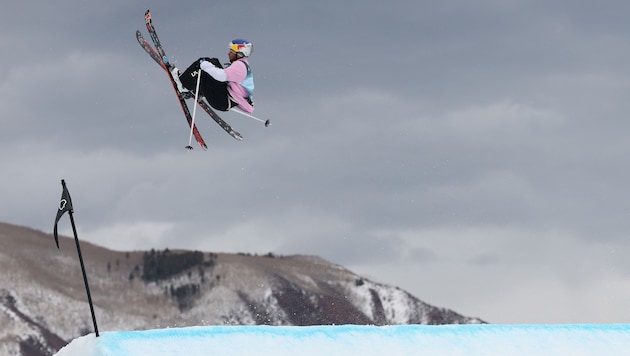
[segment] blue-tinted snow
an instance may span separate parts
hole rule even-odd
[[[293,356],[322,355],[548,355],[621,355],[630,354],[630,324],[599,325],[451,325],[437,326],[415,325],[389,326],[357,326],[353,325],[296,327],[272,326],[218,326],[175,328],[141,331],[104,332],[97,338],[92,334],[74,340],[56,354],[60,356],[77,355],[91,356],[160,355],[289,355]]]

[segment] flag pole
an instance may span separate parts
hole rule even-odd
[[[77,233],[73,216],[73,210],[71,209],[68,211],[74,236],[78,253],[79,258],[88,299],[89,304],[96,337],[99,337],[99,333],[96,320],[95,314],[88,282],[84,264],[81,251]],[[64,191],[68,191],[67,190],[64,179],[62,180],[62,184]]]

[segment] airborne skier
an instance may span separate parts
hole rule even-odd
[[[253,74],[248,59],[252,52],[253,47],[251,43],[242,39],[235,39],[229,43],[229,49],[228,56],[230,63],[225,70],[217,58],[201,58],[193,63],[182,73],[175,67],[171,68],[171,73],[178,86],[178,90],[183,93],[194,91],[197,84],[199,70],[201,69],[201,76],[198,95],[203,96],[214,109],[221,111],[227,111],[235,107],[247,113],[252,113],[254,109],[254,104],[252,99],[254,87]]]
[[[194,122],[194,117],[190,112],[185,99],[192,97],[190,92],[186,93],[180,92],[181,82],[175,79],[171,73],[174,67],[168,59],[163,48],[153,25],[150,10],[145,11],[145,23],[155,46],[155,48],[145,40],[140,31],[136,31],[136,37],[139,44],[161,68],[165,70],[169,77],[172,85],[176,93],[185,117],[191,128],[191,136],[193,135],[201,147],[205,150],[207,147]],[[211,106],[204,101],[202,97],[197,96],[197,103],[224,131],[237,140],[242,140],[242,136],[215,113]],[[264,126],[269,126],[269,120],[267,120]],[[189,142],[187,149],[193,149]]]

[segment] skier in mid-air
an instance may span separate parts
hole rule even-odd
[[[253,48],[251,43],[242,39],[235,39],[229,43],[229,50],[228,55],[230,63],[228,67],[224,69],[217,58],[201,58],[193,63],[182,73],[175,67],[170,71],[176,83],[179,91],[183,93],[188,92],[192,94],[196,88],[199,70],[201,69],[201,76],[198,95],[205,97],[209,104],[217,110],[227,111],[235,107],[247,113],[253,113],[254,105],[252,98],[254,87],[253,75],[248,60]]]

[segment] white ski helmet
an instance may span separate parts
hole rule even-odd
[[[235,39],[229,43],[229,47],[231,51],[235,53],[239,56],[245,57],[249,57],[251,54],[253,49],[253,45],[249,42],[243,39]]]

